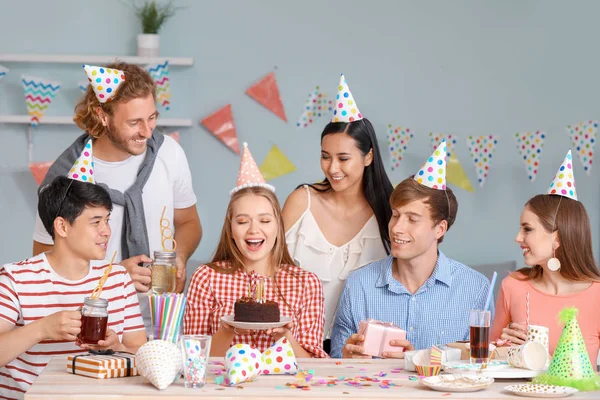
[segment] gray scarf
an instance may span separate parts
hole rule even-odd
[[[143,189],[152,171],[159,150],[164,141],[164,135],[155,131],[152,136],[147,142],[147,148],[145,157],[139,169],[136,180],[132,186],[123,193],[117,190],[109,188],[106,184],[99,184],[108,191],[113,203],[124,207],[124,211],[121,250],[121,260],[142,254],[150,256],[150,251],[142,197]],[[43,181],[39,187],[38,192],[53,181],[56,176],[66,176],[81,153],[85,145],[91,137],[88,133],[84,133],[57,158],[48,171]]]

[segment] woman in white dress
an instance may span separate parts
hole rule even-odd
[[[282,214],[284,221],[289,252],[296,263],[304,269],[315,273],[322,281],[325,298],[325,336],[324,349],[328,351],[329,339],[339,299],[346,279],[351,272],[364,265],[383,258],[389,254],[390,242],[387,226],[391,216],[389,198],[393,189],[384,168],[375,132],[371,123],[361,116],[342,74],[333,119],[324,129],[321,136],[321,167],[325,175],[323,182],[299,186],[286,200]]]

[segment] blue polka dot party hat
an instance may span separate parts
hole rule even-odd
[[[111,100],[116,94],[118,88],[125,80],[125,75],[123,71],[116,69],[86,65],[84,63],[83,67],[87,75],[89,81],[94,91],[99,102],[104,103]]]
[[[74,180],[78,180],[84,182],[95,183],[94,176],[94,167],[92,147],[92,140],[90,139],[86,144],[80,155],[73,165],[69,172],[68,171],[67,177]]]
[[[446,154],[447,156],[446,140],[443,140],[434,151],[414,177],[414,180],[423,185],[438,190],[446,190]]]
[[[331,122],[351,122],[363,119],[362,115],[359,110],[343,74],[342,73],[338,87],[338,93],[334,102],[333,113]]]
[[[549,188],[546,194],[557,195],[561,195],[577,201],[577,196],[573,171],[573,167],[571,150],[569,150],[556,174],[556,175]]]
[[[546,373],[535,378],[533,383],[572,387],[584,391],[600,390],[600,377],[595,373],[576,317],[578,312],[577,308],[565,308],[559,314],[560,321],[565,324],[557,346],[555,350],[549,367]]]

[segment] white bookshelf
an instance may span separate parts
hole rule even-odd
[[[192,127],[192,119],[181,119],[159,118],[157,121],[157,126],[174,127]],[[46,124],[51,125],[61,125],[74,124],[72,117],[66,116],[43,116],[38,124],[42,125]],[[30,115],[0,115],[0,123],[11,124],[30,124]]]
[[[118,60],[133,64],[153,64],[169,60],[169,66],[192,66],[194,62],[193,57],[149,57],[127,56],[119,56],[111,55],[107,56],[97,55],[58,55],[36,54],[22,54],[0,53],[0,62],[31,63],[64,63],[87,64],[105,64],[112,63]]]

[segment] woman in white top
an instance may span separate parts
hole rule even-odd
[[[390,241],[387,227],[391,216],[389,200],[393,187],[388,178],[384,168],[374,129],[369,120],[363,119],[342,76],[338,101],[341,105],[330,122],[324,129],[321,136],[321,167],[325,175],[323,182],[298,187],[286,200],[282,214],[284,221],[289,252],[296,263],[304,269],[316,274],[322,281],[325,298],[325,338],[329,339],[339,299],[346,279],[351,272],[360,267],[389,255]],[[352,107],[348,107],[340,98],[347,99]],[[352,120],[343,117],[353,113]],[[323,347],[328,350],[328,339]]]

